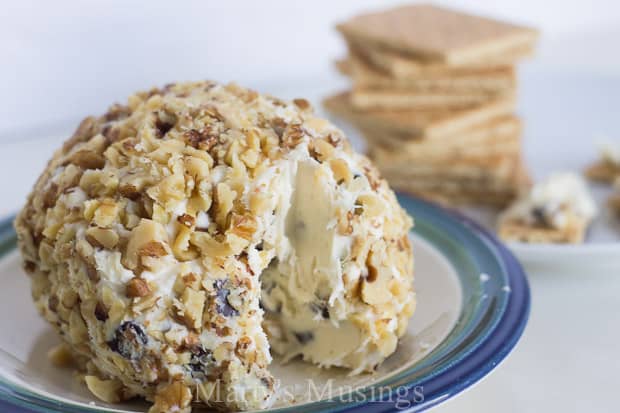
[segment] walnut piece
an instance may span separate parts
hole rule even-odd
[[[118,243],[119,239],[118,234],[114,231],[110,229],[103,228],[97,227],[90,227],[86,232],[85,236],[87,241],[92,245],[98,247],[102,247],[107,249],[111,249],[115,247]]]
[[[128,298],[144,297],[150,294],[151,290],[147,282],[143,278],[133,277],[126,285],[126,294]]]
[[[172,412],[179,413],[189,413],[191,410],[190,406],[192,399],[192,394],[190,389],[184,384],[178,381],[175,381],[159,389],[156,394],[153,406],[149,409],[148,413],[168,413]]]
[[[140,256],[161,256],[162,250],[165,251],[165,247],[159,244],[167,240],[167,234],[165,228],[160,224],[154,221],[146,219],[142,219],[138,225],[132,230],[123,259],[123,264],[130,269],[134,269],[138,267]]]

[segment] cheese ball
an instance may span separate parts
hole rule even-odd
[[[416,306],[413,288],[413,257],[408,236],[412,221],[368,159],[354,152],[340,130],[316,116],[305,99],[288,102],[236,86],[205,82],[173,84],[131,96],[126,105],[114,105],[103,116],[86,118],[48,163],[15,223],[25,270],[31,275],[34,304],[45,319],[58,330],[92,394],[111,404],[140,395],[153,403],[150,412],[189,412],[193,402],[230,410],[260,409],[274,401],[276,382],[269,370],[271,352],[287,358],[298,357],[322,367],[340,366],[356,373],[371,371],[394,351]]]

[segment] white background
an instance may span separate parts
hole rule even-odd
[[[237,81],[242,84],[288,95],[323,96],[342,85],[333,74],[332,61],[344,53],[344,46],[332,26],[358,12],[400,3],[396,1],[177,1],[3,1],[0,8],[0,174],[3,183],[0,218],[18,209],[44,162],[81,117],[102,112],[112,101],[123,101],[132,91],[176,80],[209,79]],[[472,390],[436,409],[440,413],[617,411],[620,329],[620,275],[618,269],[596,270],[587,259],[572,271],[528,267],[533,298],[532,316],[523,339],[504,364]],[[620,2],[612,0],[583,1],[533,0],[471,1],[461,0],[442,3],[537,26],[543,32],[537,57],[521,69],[520,113],[526,120],[525,146],[528,163],[537,178],[557,168],[579,170],[595,157],[595,137],[604,135],[620,143],[619,119],[620,71]]]
[[[253,86],[275,79],[290,78],[303,79],[324,74],[331,69],[331,60],[343,54],[344,47],[332,26],[355,13],[403,3],[399,1],[355,0],[273,1],[132,1],[4,0],[0,13],[0,139],[25,126],[46,125],[62,119],[72,119],[103,111],[110,102],[122,100],[133,91],[175,80],[203,79],[232,80]],[[441,3],[540,27],[543,33],[538,57],[534,64],[542,70],[552,70],[560,66],[563,71],[586,70],[601,73],[620,74],[620,58],[617,51],[620,34],[620,8],[617,0],[578,1],[562,0],[454,0]]]

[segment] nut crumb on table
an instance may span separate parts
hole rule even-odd
[[[531,191],[512,204],[508,209],[501,214],[498,224],[499,237],[506,241],[517,241],[529,243],[580,243],[584,241],[587,228],[590,223],[598,213],[598,209],[587,188],[585,181],[579,176],[573,173],[558,173],[552,175],[545,180],[534,185]]]

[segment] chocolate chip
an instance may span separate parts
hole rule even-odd
[[[547,223],[547,219],[545,211],[545,209],[540,207],[533,207],[531,211],[532,215],[536,221],[536,222],[541,224],[545,224]]]
[[[54,295],[53,295],[49,297],[48,302],[48,307],[51,311],[56,312],[58,307],[59,301],[58,297]]]
[[[107,343],[111,350],[116,352],[127,359],[136,360],[142,357],[144,352],[144,347],[148,341],[148,337],[141,326],[131,321],[125,321],[116,330],[114,338]]]
[[[226,317],[238,316],[239,312],[229,304],[228,297],[230,293],[230,289],[224,288],[226,281],[227,280],[221,279],[214,281],[214,286],[216,290],[216,310],[222,315]]]
[[[294,332],[294,334],[298,342],[303,345],[306,344],[314,339],[314,335],[312,331],[307,331],[305,332]]]
[[[190,370],[192,377],[197,378],[203,378],[207,376],[215,364],[215,360],[210,350],[205,348],[202,345],[192,348],[191,353],[190,361],[187,366]]]
[[[158,118],[155,122],[155,126],[157,130],[157,134],[159,138],[163,138],[174,126],[174,124],[168,123]]]
[[[31,261],[26,261],[23,263],[23,267],[26,272],[30,273],[34,273],[37,267],[36,263]]]
[[[328,306],[326,302],[324,301],[318,301],[320,302],[316,302],[310,303],[310,307],[313,312],[320,315],[323,319],[329,319],[330,315]]]
[[[34,245],[38,248],[44,238],[44,237],[41,231],[33,231],[31,234],[33,241]]]

